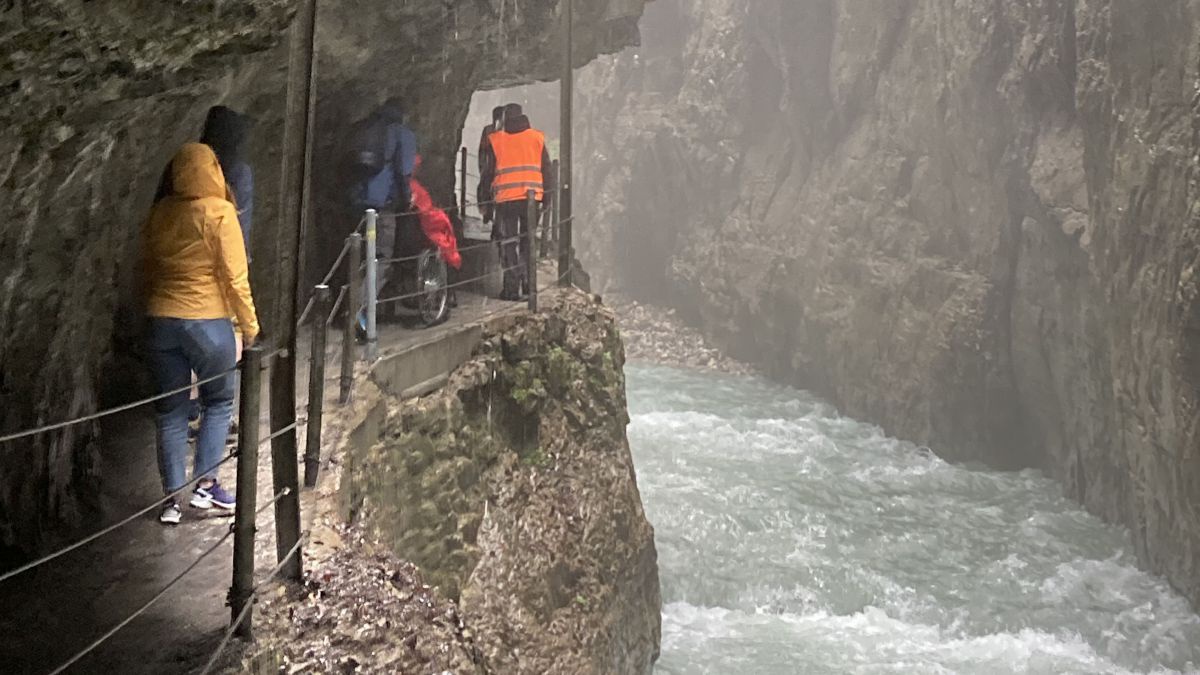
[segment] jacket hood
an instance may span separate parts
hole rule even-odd
[[[214,152],[208,145],[197,143],[184,144],[171,162],[172,192],[174,196],[193,199],[214,197],[225,199],[229,198],[225,178]]]
[[[523,132],[531,128],[531,123],[526,115],[521,114],[513,116],[506,117],[505,124],[505,132],[512,134]]]

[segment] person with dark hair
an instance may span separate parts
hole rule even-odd
[[[254,200],[253,172],[244,155],[250,124],[249,118],[225,106],[215,106],[210,110],[199,142],[210,146],[216,154],[238,210],[238,216],[246,248],[250,251],[250,234],[252,227]]]
[[[232,316],[236,318],[247,344],[253,344],[260,331],[249,283],[245,247],[236,209],[216,155],[208,144],[188,143],[177,154],[169,166],[169,194],[155,203],[142,231],[142,262],[146,309],[149,320],[148,348],[160,392],[184,390],[157,402],[159,468],[165,494],[171,495],[187,486],[186,465],[188,450],[188,385],[195,373],[204,382],[199,388],[202,415],[193,468],[195,484],[190,503],[198,509],[235,509],[235,498],[219,485],[215,471],[222,457],[231,421],[235,389],[233,370],[238,358]],[[177,500],[172,496],[164,502],[159,521],[176,525],[182,516]]]
[[[488,140],[491,134],[503,129],[505,106],[496,106],[492,112],[492,123],[483,128],[478,151],[478,166],[481,177],[488,166],[494,164],[494,155]],[[490,183],[486,183],[481,179],[477,188],[477,203],[484,223],[494,223],[495,204],[493,203]]]
[[[245,148],[252,122],[249,117],[222,105],[210,108],[199,141],[211,147],[217,156],[237,211],[248,261],[252,260],[251,236],[254,205],[254,187],[253,172],[246,158]],[[243,348],[244,337],[240,326],[234,316],[237,347],[237,357],[240,362]],[[198,417],[198,405],[194,405],[190,418],[190,428]],[[236,433],[237,423],[235,414],[230,434]]]
[[[496,215],[497,227],[493,237],[500,241],[500,256],[504,279],[501,300],[518,300],[529,292],[529,287],[536,279],[527,279],[526,261],[534,253],[528,233],[537,224],[528,222],[527,191],[534,190],[536,199],[544,206],[546,194],[552,193],[554,189],[550,158],[543,133],[531,127],[530,121],[518,104],[510,103],[504,109],[504,128],[490,135],[488,141],[493,158],[481,173],[484,183],[491,186],[491,194],[496,203]]]

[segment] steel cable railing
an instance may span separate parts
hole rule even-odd
[[[136,409],[190,391],[194,388],[208,384],[229,376],[237,372],[241,367],[241,363],[233,368],[212,376],[160,394],[60,422],[43,425],[25,430],[0,436],[0,444],[62,429],[87,422],[99,420],[109,416]],[[280,347],[264,355],[264,361],[269,361],[281,354],[285,353],[288,349]]]
[[[197,568],[205,559],[223,545],[235,532],[232,524],[226,533],[169,582],[148,601],[54,670],[49,675],[56,675],[64,671],[101,645],[146,611]],[[291,488],[283,488],[270,501],[258,508],[255,512],[256,517],[262,514],[292,493]],[[285,557],[267,578],[273,578],[299,550],[301,543],[307,538],[307,534]],[[224,640],[218,649],[218,653],[223,649],[228,640]],[[243,608],[242,619],[248,610]],[[234,628],[240,623],[240,619],[233,624]],[[256,585],[255,592],[260,588]],[[231,628],[229,635],[233,632]]]
[[[305,532],[292,548],[281,558],[276,566],[262,579],[256,583],[250,592],[250,596],[241,610],[233,619],[216,648],[211,655],[199,675],[210,675],[236,633],[258,602],[266,585],[275,580],[283,569],[300,551],[310,537],[310,532]],[[512,305],[506,305],[474,317],[474,320],[484,320],[501,314],[513,312],[519,308]],[[539,293],[554,288],[569,275],[568,271],[545,283],[536,285]],[[257,513],[261,513],[286,495],[281,493],[268,504],[259,509]]]
[[[56,675],[77,662],[113,636],[152,606],[196,568],[210,555],[235,533],[235,526],[231,524],[228,531],[214,545],[207,549],[195,560],[143,605],[53,671],[50,675]],[[159,507],[167,500],[177,497],[205,478],[201,476],[192,480],[182,488],[119,522],[49,556],[45,557],[0,576],[0,581],[13,577],[79,548],[129,523]],[[255,510],[256,517],[273,507],[280,501],[293,493],[292,487],[285,487],[274,495],[272,499]],[[259,441],[259,446],[265,446],[281,434],[297,429],[301,422],[296,422]],[[299,541],[294,550],[285,557],[272,575],[273,577],[299,549]],[[231,453],[215,466],[213,470],[237,457],[239,453]]]
[[[175,577],[149,600],[123,620],[51,672],[50,675],[58,675],[77,662],[109,639],[139,616],[144,613],[195,569],[209,556],[225,543],[235,533],[231,525],[228,532],[224,535],[212,546],[201,553],[199,557]]]
[[[205,479],[204,475],[193,479],[179,489],[165,496],[146,507],[141,509],[122,520],[65,547],[53,553],[42,557],[0,575],[0,583],[54,560],[64,555],[80,548],[162,507],[167,500],[175,499],[184,494],[200,482]],[[210,470],[214,471],[238,456],[236,452],[227,455]]]
[[[457,249],[460,254],[491,247],[513,243],[518,243],[528,237],[525,235],[518,235],[513,237],[482,242]],[[398,264],[418,261],[425,253],[420,253],[415,255],[393,258],[378,259],[376,264]],[[360,272],[365,270],[365,263],[360,268]]]
[[[391,218],[418,215],[423,212],[420,208],[406,211],[377,211],[378,217],[387,217]],[[499,203],[497,200],[493,199],[480,202],[478,201],[473,202],[468,200],[465,207],[494,205]],[[433,209],[444,211],[457,211],[461,205],[455,204],[450,206],[434,206]]]
[[[330,283],[350,251],[352,240],[348,238],[335,261],[327,273],[323,278],[319,285],[326,286]],[[315,308],[316,297],[312,296],[308,301],[297,322],[297,325],[303,325],[307,320],[311,311]]]
[[[205,478],[193,478],[182,487],[119,521],[45,556],[0,575],[0,583],[46,564],[90,544],[159,508],[168,500],[178,498]],[[240,364],[233,369],[158,395],[65,421],[0,436],[0,443],[22,439],[95,420],[157,402],[238,372],[245,364]],[[196,568],[234,534],[233,527],[148,601],[53,672],[59,673],[76,663],[145,612]],[[571,272],[566,272],[542,286],[536,277],[536,262],[529,261],[443,286],[446,291],[483,280],[495,275],[525,268],[535,275],[531,281],[531,309],[536,309],[535,299],[538,293],[561,283]],[[464,252],[478,249],[530,241],[529,255],[536,259],[537,228],[532,226],[526,233],[496,241],[483,242],[459,249]],[[307,534],[296,543],[269,576],[251,589],[255,600],[263,584],[276,577],[292,558],[298,556]],[[252,610],[253,602],[248,602],[242,609],[204,671],[211,667],[241,622]],[[325,321],[326,326],[332,323],[339,310],[350,304],[349,299],[354,297],[352,287],[343,286]],[[352,252],[353,239],[346,242],[321,285],[327,286]],[[309,420],[298,420],[273,432],[253,446],[264,446],[286,434],[293,433]],[[260,515],[294,493],[292,487],[284,487],[266,504],[255,510],[254,516]],[[512,304],[506,303],[491,311],[472,317],[476,321],[518,309]],[[278,348],[252,361],[264,369],[269,361],[287,352],[287,348]],[[374,301],[378,303],[389,303],[427,296],[427,290]],[[239,457],[241,453],[234,451],[219,461],[212,472]],[[376,263],[394,263],[418,260],[421,255],[382,260]],[[311,301],[300,319],[307,319],[315,303]],[[560,227],[573,221],[573,217],[559,220],[555,227]],[[479,206],[497,203],[493,200],[473,204]],[[329,304],[327,291],[322,310]],[[359,225],[368,224],[368,217],[364,217]],[[239,486],[242,479],[239,465]],[[400,215],[417,213],[412,211]]]
[[[336,274],[349,252],[351,240],[347,239],[341,251],[329,270],[319,285],[328,285]],[[316,297],[309,298],[297,321],[297,325],[303,325],[309,318],[315,307]],[[421,214],[421,210],[416,209],[402,212],[393,212],[387,211],[377,212],[377,217],[403,217]],[[420,258],[420,254],[410,256],[377,260],[379,264],[413,262]],[[494,199],[482,202],[466,202],[465,207],[477,207],[497,204]],[[363,216],[353,232],[361,234],[367,223],[367,217]],[[460,205],[456,204],[452,206],[433,207],[443,211],[456,211],[460,210]],[[460,253],[468,251],[479,247],[468,247],[464,249],[459,249]],[[365,263],[360,268],[360,273],[363,269]]]
[[[338,315],[342,306],[348,297],[349,287],[344,285],[342,286],[326,320],[326,327],[331,326],[333,322]]]
[[[522,269],[527,266],[523,263],[505,268],[467,279],[462,280],[439,287],[438,290],[451,290],[471,284],[493,277],[497,273],[505,273]],[[428,295],[429,291],[415,291],[398,296],[378,299],[376,302],[380,304],[397,302],[419,298]]]
[[[300,550],[311,534],[306,531],[301,537],[268,574],[264,579],[255,584],[251,592],[250,598],[242,609],[232,621],[229,627],[225,632],[220,642],[201,671],[199,675],[208,675],[217,662],[237,630],[243,623],[257,601],[263,586],[273,580]]]
[[[238,366],[221,373],[170,391],[130,403],[60,422],[40,426],[23,431],[0,436],[0,443],[8,442],[46,433],[91,421],[98,420],[108,416],[131,410],[163,400],[182,393],[188,392],[197,387],[214,382],[237,372]]]

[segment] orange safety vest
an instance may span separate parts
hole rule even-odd
[[[500,131],[493,133],[488,137],[494,151],[496,162],[496,173],[492,188],[494,199],[500,203],[524,201],[528,190],[533,189],[539,202],[544,198],[544,179],[542,173],[542,159],[545,146],[545,138],[542,132],[533,129],[529,129],[515,134]]]

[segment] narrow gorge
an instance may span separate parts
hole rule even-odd
[[[347,673],[641,675],[984,673],[1121,675],[1200,672],[1200,4],[1197,0],[465,0],[0,0],[0,600],[0,673]],[[194,454],[221,462],[212,470],[193,467],[183,421],[187,375],[235,352],[228,312],[243,262],[228,210],[240,187],[221,195],[213,156],[206,195],[172,193],[195,227],[174,216],[143,242],[140,233],[170,159],[222,104],[246,115],[254,194],[247,266],[262,330],[257,351],[205,383],[241,381],[233,434],[222,393],[200,395]],[[214,321],[226,343],[169,349],[149,340],[143,298],[150,280],[204,294],[204,311],[156,316],[185,330]],[[573,166],[568,200],[547,201],[522,253],[517,220],[537,206],[511,201],[494,229],[482,215],[504,194],[536,195],[554,158]],[[430,199],[405,201],[408,160]],[[144,274],[144,247],[177,267]],[[574,67],[573,123],[558,85]],[[380,244],[402,226],[418,252]],[[185,448],[189,484],[167,479]]]
[[[598,287],[673,306],[730,353],[759,365],[770,377],[819,393],[847,414],[881,424],[889,433],[930,447],[948,459],[1044,469],[1089,510],[1130,529],[1140,559],[1192,599],[1200,601],[1200,419],[1196,407],[1200,374],[1200,282],[1197,278],[1200,137],[1200,9],[1186,0],[1043,0],[1027,3],[957,3],[923,0],[868,4],[836,1],[656,0],[646,11],[643,46],[597,62],[583,74],[580,129],[586,221],[594,226],[580,246]]]

